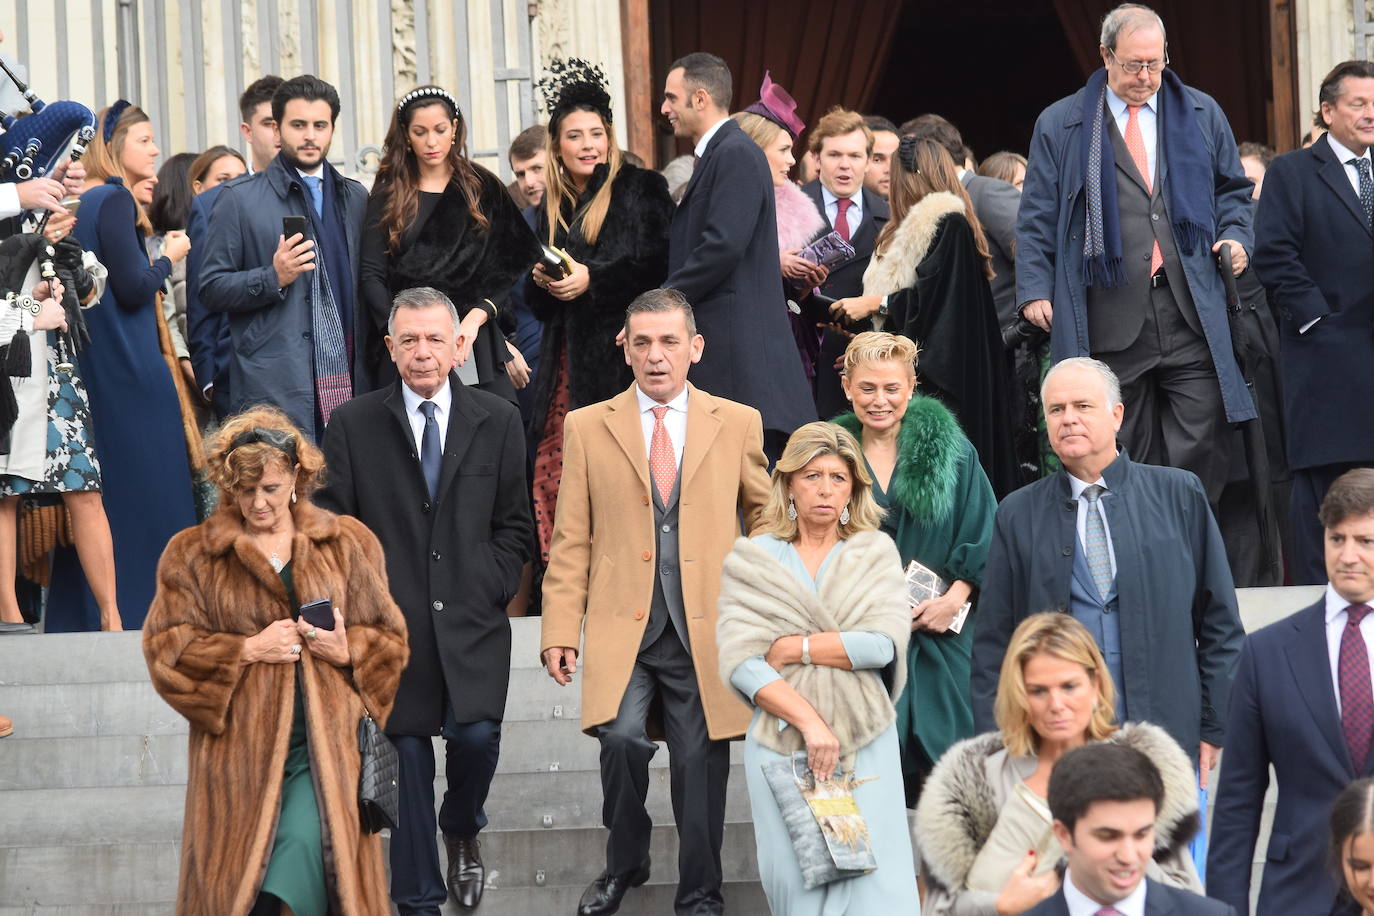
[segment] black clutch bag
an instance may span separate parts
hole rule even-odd
[[[376,833],[385,828],[396,829],[399,821],[399,803],[398,784],[399,764],[397,752],[374,720],[365,712],[358,725],[357,733],[360,758],[360,775],[358,793],[359,818],[362,830],[366,833]]]
[[[543,244],[541,257],[538,263],[543,266],[545,272],[555,280],[561,280],[571,275],[573,269],[571,259],[567,253],[556,247]]]

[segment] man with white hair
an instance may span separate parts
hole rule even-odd
[[[1199,479],[1190,471],[1135,463],[1116,445],[1124,414],[1119,382],[1111,369],[1098,360],[1078,356],[1061,361],[1047,373],[1041,391],[1049,443],[1061,462],[1061,471],[1009,494],[997,510],[992,544],[977,605],[971,679],[975,724],[980,731],[994,729],[993,704],[1004,653],[1014,628],[1027,616],[1049,609],[1071,614],[1094,633],[1118,690],[1118,720],[1149,721],[1162,726],[1194,757],[1204,787],[1223,743],[1229,693],[1243,636],[1226,552]]]

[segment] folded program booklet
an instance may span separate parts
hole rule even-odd
[[[925,601],[941,596],[948,591],[949,585],[934,572],[917,561],[913,559],[906,569],[907,594],[909,602],[913,607]],[[948,628],[948,632],[957,634],[961,632],[971,608],[971,602],[965,601]]]

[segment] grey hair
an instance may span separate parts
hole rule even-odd
[[[419,309],[440,306],[446,307],[452,320],[455,336],[457,335],[460,321],[455,305],[443,292],[431,287],[415,287],[401,291],[393,300],[387,323],[388,336],[394,336],[394,326],[397,313],[402,309]]]
[[[693,309],[683,293],[673,288],[658,288],[646,291],[635,298],[627,308],[624,327],[627,333],[631,317],[637,314],[652,313],[666,313],[674,311],[681,311],[685,319],[689,338],[697,335],[697,329]]]
[[[1100,37],[1100,45],[1114,52],[1118,41],[1123,32],[1132,32],[1152,25],[1156,25],[1167,44],[1167,33],[1162,20],[1156,12],[1147,6],[1135,3],[1123,3],[1107,13],[1102,22]]]
[[[1043,405],[1045,391],[1052,378],[1061,370],[1072,367],[1087,369],[1099,375],[1107,397],[1108,410],[1122,403],[1120,384],[1116,375],[1106,363],[1089,357],[1071,357],[1060,361],[1050,368],[1043,379],[1040,391],[1041,401]]]

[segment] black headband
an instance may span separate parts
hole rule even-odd
[[[104,142],[108,144],[112,139],[116,124],[126,109],[132,104],[128,101],[123,99],[119,99],[109,107],[106,114],[102,132]]]
[[[899,144],[898,153],[899,161],[907,171],[916,174],[920,173],[915,164],[915,155],[917,144],[921,141],[918,137],[909,134],[902,137]]]
[[[293,467],[297,465],[296,436],[281,430],[259,427],[254,427],[237,435],[231,442],[229,453],[247,445],[261,443],[274,447],[284,453],[289,459]]]

